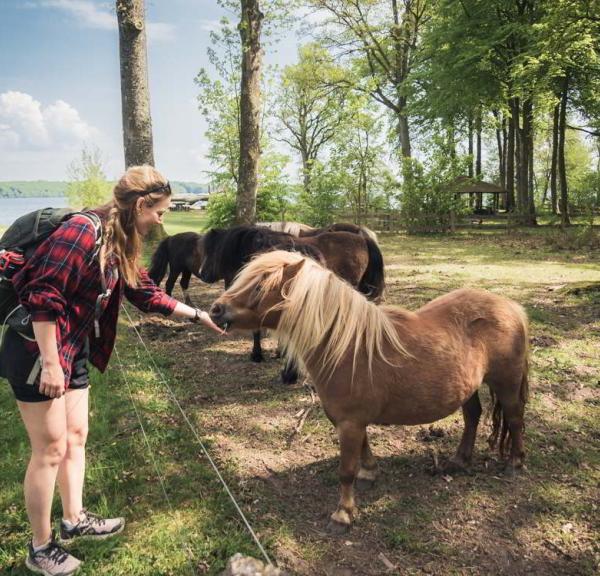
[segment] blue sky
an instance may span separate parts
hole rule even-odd
[[[67,166],[80,152],[84,144],[97,145],[104,154],[107,175],[114,179],[123,169],[118,41],[114,1],[96,0],[0,0],[0,180],[64,179],[67,175]],[[206,50],[210,43],[209,34],[224,13],[215,0],[147,0],[148,54],[156,165],[170,179],[204,181],[202,171],[207,169],[205,125],[196,105],[197,89],[193,81],[200,67],[209,67]],[[294,34],[288,34],[275,53],[268,53],[267,62],[283,65],[296,60],[297,40]]]

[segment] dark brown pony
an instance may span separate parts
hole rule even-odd
[[[204,236],[204,249],[205,257],[199,277],[203,281],[210,284],[223,279],[227,289],[242,267],[256,254],[275,249],[300,252],[322,262],[329,269],[372,300],[377,300],[382,296],[385,286],[383,257],[378,246],[371,238],[348,232],[324,233],[314,237],[298,238],[289,234],[260,227],[239,226],[229,229],[212,229]],[[252,360],[258,362],[263,360],[260,338],[260,330],[254,333],[254,344],[251,356]],[[295,371],[290,368],[282,373],[283,382],[290,383],[295,381]]]
[[[347,529],[351,524],[355,510],[353,485],[355,480],[374,481],[376,474],[376,462],[370,450],[366,430],[368,424],[425,424],[444,418],[462,407],[465,426],[459,446],[453,460],[457,466],[470,464],[481,410],[478,389],[484,382],[489,386],[495,403],[490,447],[498,443],[502,457],[510,443],[509,470],[521,467],[524,456],[523,442],[524,410],[528,393],[528,321],[522,306],[506,298],[483,290],[459,289],[433,300],[415,312],[392,306],[376,306],[315,261],[294,253],[275,251],[257,257],[245,267],[232,285],[213,305],[210,313],[213,321],[223,326],[251,330],[266,326],[284,340],[290,353],[303,364],[315,384],[326,415],[337,428],[341,450],[340,467],[341,498],[329,525],[336,531]]]
[[[169,268],[169,274],[164,289],[170,296],[177,279],[181,275],[180,285],[183,291],[185,303],[194,307],[188,292],[191,275],[198,277],[204,256],[203,243],[203,236],[193,232],[183,232],[166,238],[160,242],[152,257],[149,273],[150,278],[159,286]]]
[[[377,243],[377,234],[365,226],[348,223],[334,223],[321,228],[317,228],[298,222],[276,221],[274,222],[260,222],[255,225],[261,227],[265,227],[275,231],[285,232],[297,237],[314,236],[326,232],[336,232],[340,231],[358,234],[369,237]]]

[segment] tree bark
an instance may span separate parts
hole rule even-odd
[[[258,186],[258,169],[261,151],[260,146],[260,118],[261,96],[260,82],[261,78],[263,52],[261,46],[261,29],[264,16],[260,9],[258,0],[241,0],[241,20],[238,27],[241,39],[242,55],[242,70],[240,100],[240,144],[239,175],[236,208],[236,220],[238,224],[253,224],[256,217],[256,198]]]
[[[116,9],[118,21],[123,129],[125,164],[127,168],[136,165],[154,165],[153,143],[147,68],[144,0],[116,0]]]
[[[473,164],[474,158],[474,151],[473,128],[473,121],[471,113],[469,113],[468,120],[468,154],[470,158],[468,169],[468,174],[469,178],[473,178],[474,174]]]
[[[558,214],[558,202],[557,179],[558,146],[559,134],[559,126],[560,104],[558,104],[554,107],[553,118],[552,147],[550,174],[551,209],[553,214]]]
[[[560,185],[560,195],[559,204],[561,216],[561,225],[565,227],[570,225],[570,219],[568,211],[568,188],[566,172],[565,150],[566,130],[566,113],[568,97],[569,78],[566,75],[563,82],[563,89],[561,97],[559,116],[558,160],[557,160]]]
[[[524,224],[530,226],[536,224],[534,197],[533,193],[532,168],[533,140],[533,103],[531,99],[525,99],[522,106],[523,126],[521,132],[521,183],[522,205],[522,219]]]
[[[515,208],[515,165],[514,165],[516,142],[515,143],[516,138],[515,121],[512,103],[511,100],[511,114],[508,123],[508,137],[506,163],[506,177],[507,199],[507,211],[513,211]]]
[[[481,180],[482,170],[482,122],[481,108],[479,107],[476,113],[476,150],[475,173],[476,178],[479,182]],[[483,193],[477,193],[477,207],[480,211],[483,207]]]

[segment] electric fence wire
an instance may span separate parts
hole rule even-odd
[[[140,413],[135,403],[131,387],[126,375],[124,366],[116,344],[115,351],[121,374],[121,380],[125,383],[131,403],[138,421],[139,425],[151,462],[156,474],[171,515],[175,516],[175,511],[167,491],[164,479],[161,473],[151,445],[144,426]],[[191,572],[194,576],[196,575],[196,570],[194,566],[194,554],[188,541],[186,540],[184,546],[188,562],[190,566]]]
[[[158,366],[135,324],[126,307],[122,304],[122,308],[126,315],[130,325],[136,334],[141,344],[149,358],[159,378],[159,380],[166,388],[171,399],[178,409],[204,454],[213,469],[250,534],[268,565],[274,565],[241,508],[229,487],[209,453],[196,430],[164,376]]]

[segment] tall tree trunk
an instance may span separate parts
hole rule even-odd
[[[300,153],[302,154],[303,176],[303,185],[305,193],[309,194],[310,190],[311,180],[311,171],[313,163],[304,150]]]
[[[240,100],[240,145],[239,174],[236,209],[236,220],[238,224],[253,224],[256,217],[256,200],[258,184],[258,169],[261,151],[260,146],[260,118],[261,96],[260,82],[261,78],[263,52],[261,46],[261,29],[264,16],[260,9],[258,0],[241,0],[241,20],[238,27],[241,39],[242,55],[242,70]]]
[[[153,143],[147,68],[144,0],[116,0],[116,10],[118,19],[123,133],[125,161],[126,167],[145,164],[154,165]]]
[[[504,153],[502,137],[502,128],[500,122],[500,115],[498,111],[494,109],[493,113],[496,120],[496,143],[497,145],[499,178],[501,187],[504,188],[504,182],[505,178],[504,169]]]
[[[514,123],[515,140],[514,157],[515,194],[515,208],[518,214],[518,219],[522,221],[523,197],[522,172],[522,154],[521,150],[522,138],[522,134],[520,122],[520,103],[518,98],[512,98],[512,108],[511,112],[513,117]]]
[[[558,172],[560,184],[560,195],[559,204],[561,215],[561,225],[565,227],[570,225],[570,219],[568,211],[568,191],[565,156],[566,124],[566,113],[568,97],[569,79],[566,75],[563,82],[563,89],[561,97],[559,116],[558,160],[557,158],[558,168]]]
[[[507,200],[506,211],[513,211],[515,207],[515,172],[514,168],[515,148],[515,120],[511,104],[511,115],[508,122],[508,136],[506,160],[506,178]]]
[[[450,156],[453,161],[456,157],[456,146],[455,127],[454,118],[449,123],[446,130],[447,138],[447,144],[449,151]]]
[[[469,178],[473,178],[474,174],[473,164],[474,160],[474,151],[473,128],[473,121],[471,113],[469,113],[467,124],[468,128],[468,154],[470,158],[468,169],[468,174]]]
[[[401,20],[398,5],[398,0],[392,0],[392,7],[394,22],[392,33],[394,45],[394,62],[393,71],[395,88],[397,93],[396,101],[397,132],[401,149],[402,158],[406,159],[411,157],[411,151],[410,132],[407,113],[407,99],[402,93],[402,88],[409,72],[409,61],[410,39],[412,36],[412,29],[415,25],[414,21],[413,13],[407,5]]]
[[[473,180],[474,174],[474,150],[473,127],[473,119],[472,114],[473,113],[469,112],[467,121],[468,133],[468,153],[469,157],[468,172],[468,177]],[[469,207],[472,209],[474,205],[474,194],[470,192],[469,197]]]
[[[480,181],[482,174],[482,120],[481,107],[479,107],[476,113],[476,151],[475,174],[477,180]],[[482,193],[477,193],[477,207],[480,211],[483,207],[483,197]]]
[[[502,161],[501,184],[502,188],[505,190],[507,189],[507,178],[508,136],[508,131],[506,118],[503,113],[502,120]],[[502,195],[501,200],[501,207],[506,210],[508,202],[507,193]]]
[[[536,225],[534,193],[533,192],[533,103],[531,99],[527,99],[523,101],[522,110],[523,117],[522,140],[521,150],[522,158],[522,163],[521,167],[522,173],[523,223],[527,225]]]
[[[559,131],[560,103],[554,107],[553,117],[552,148],[550,174],[551,209],[553,214],[558,214],[557,174],[558,151]]]
[[[411,158],[412,150],[411,151],[410,130],[407,114],[406,116],[406,98],[402,97],[398,102],[401,110],[397,115],[398,124],[397,125],[397,132],[401,148],[402,158]]]

